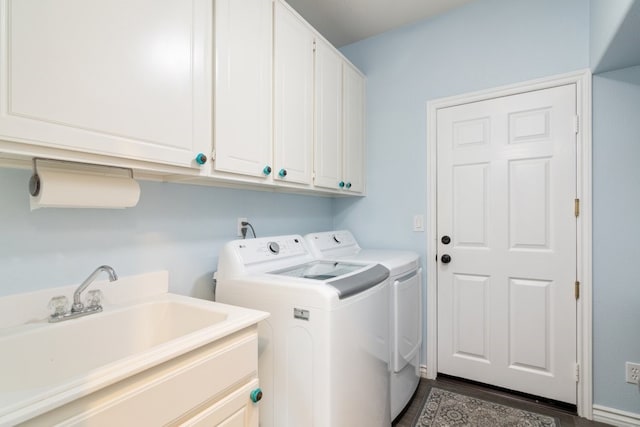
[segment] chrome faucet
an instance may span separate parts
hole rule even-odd
[[[84,280],[80,286],[76,289],[73,295],[73,304],[70,312],[80,312],[84,309],[84,305],[81,301],[81,294],[95,279],[99,273],[103,271],[107,272],[110,282],[118,280],[118,276],[112,267],[106,265],[102,265],[95,270],[88,278]]]
[[[106,265],[102,265],[92,272],[89,277],[82,282],[74,292],[73,297],[73,303],[71,310],[67,311],[68,303],[68,299],[63,296],[58,296],[51,299],[48,307],[55,310],[53,314],[49,317],[49,322],[57,322],[71,319],[94,313],[102,312],[102,307],[100,304],[100,291],[89,291],[90,294],[94,292],[98,294],[91,301],[87,307],[81,302],[81,293],[93,282],[100,272],[104,271],[108,274],[108,278],[110,282],[118,280],[118,276],[112,267]]]

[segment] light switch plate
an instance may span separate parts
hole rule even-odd
[[[424,216],[420,214],[416,214],[413,218],[413,231],[416,232],[424,232]]]

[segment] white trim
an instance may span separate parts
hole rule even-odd
[[[437,265],[435,258],[437,251],[437,227],[436,208],[437,204],[436,167],[436,115],[438,109],[479,101],[570,84],[575,84],[577,93],[577,110],[580,117],[579,132],[577,136],[578,182],[577,194],[581,201],[581,213],[578,219],[578,250],[577,257],[578,279],[581,283],[581,295],[577,305],[577,361],[580,366],[580,381],[577,387],[577,407],[579,415],[589,419],[593,418],[592,384],[592,273],[591,268],[592,246],[592,167],[591,100],[591,70],[582,70],[575,72],[553,76],[476,92],[428,101],[427,106],[427,239],[426,265],[427,275],[427,377],[433,379],[437,376]]]
[[[425,379],[429,378],[427,372],[427,366],[423,364],[422,363],[419,367],[420,377]]]
[[[596,421],[606,423],[611,425],[623,427],[640,426],[640,414],[628,412],[599,405],[593,405],[593,420]]]

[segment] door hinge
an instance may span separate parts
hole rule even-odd
[[[580,199],[576,198],[574,201],[574,211],[575,217],[579,217],[580,213]]]
[[[576,383],[579,383],[580,381],[580,365],[577,363],[576,362],[575,369],[575,377]]]
[[[313,52],[316,52],[316,42],[314,39],[313,44]]]
[[[579,117],[577,114],[575,117],[574,115],[574,131],[576,134],[579,133],[579,128],[580,124]]]
[[[214,161],[216,158],[216,151],[214,150],[212,150],[211,155],[211,161]]]
[[[580,283],[579,281],[575,281],[574,290],[575,298],[576,300],[580,298]]]

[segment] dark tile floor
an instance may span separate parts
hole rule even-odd
[[[518,396],[450,378],[434,380],[422,379],[412,400],[405,410],[393,423],[393,427],[412,427],[420,412],[431,387],[435,386],[442,389],[451,391],[493,402],[555,417],[559,420],[562,427],[575,426],[607,426],[607,424],[587,420],[574,414],[528,398]]]

